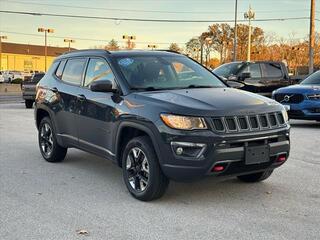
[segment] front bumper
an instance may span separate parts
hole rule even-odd
[[[289,118],[293,119],[312,120],[320,120],[320,101],[308,100],[304,100],[304,101],[298,104],[290,104],[290,109],[288,112],[288,114]]]
[[[210,131],[200,132],[191,132],[187,135],[180,135],[162,134],[162,142],[160,148],[161,155],[159,157],[162,170],[168,178],[178,181],[189,181],[199,179],[207,176],[226,177],[237,176],[276,168],[283,164],[283,162],[277,162],[277,157],[281,154],[285,154],[288,158],[290,149],[289,126],[285,128],[255,133],[251,133],[230,135],[218,135]],[[197,143],[206,144],[206,149],[203,155],[199,159],[180,157],[174,153],[170,144],[172,141]],[[246,165],[245,160],[245,150],[247,146],[261,146],[266,144],[269,148],[270,158],[268,162],[258,164]],[[213,168],[218,165],[224,166],[223,171],[213,172]]]

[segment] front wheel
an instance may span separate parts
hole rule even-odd
[[[41,121],[39,127],[38,135],[38,139],[40,151],[44,159],[49,162],[59,162],[63,161],[65,157],[67,152],[67,148],[65,148],[59,145],[56,139],[56,137],[51,120],[47,117],[44,117]]]
[[[25,100],[25,105],[27,109],[29,109],[33,107],[33,100]]]
[[[251,182],[251,183],[255,182],[259,182],[264,180],[270,177],[273,172],[273,170],[267,170],[267,171],[251,174],[238,176],[238,179],[244,182]]]
[[[168,186],[169,182],[168,178],[164,175],[160,167],[158,159],[153,147],[149,138],[145,136],[140,136],[142,137],[137,137],[128,142],[125,148],[122,158],[122,163],[123,177],[126,185],[131,195],[137,199],[144,201],[150,201],[161,197],[165,192]]]

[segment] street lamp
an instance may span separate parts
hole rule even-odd
[[[63,39],[65,40],[63,41],[68,43],[68,51],[70,52],[71,43],[75,43],[75,40],[71,39]]]
[[[54,29],[38,28],[38,32],[44,32],[45,38],[45,71],[47,71],[47,33],[54,33]]]
[[[153,50],[157,48],[157,45],[151,44],[150,45],[149,43],[148,48],[152,48],[150,49]]]
[[[2,40],[6,40],[7,38],[7,36],[1,36],[0,34],[0,70],[2,70]]]
[[[247,18],[249,23],[248,38],[248,43],[247,56],[247,60],[249,63],[250,59],[251,43],[251,20],[255,18],[255,13],[251,8],[251,6],[249,6],[249,11],[244,13],[244,17],[246,20]]]
[[[122,38],[126,40],[127,40],[127,48],[130,49],[131,49],[132,43],[131,45],[131,40],[136,40],[136,36],[132,36],[124,35],[123,36]]]

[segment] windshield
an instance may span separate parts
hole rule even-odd
[[[314,73],[309,76],[304,80],[300,83],[303,85],[320,85],[320,71],[318,71]]]
[[[209,87],[225,87],[225,84],[220,81],[220,80],[207,70],[198,64],[186,57],[180,56],[135,56],[123,58],[118,57],[116,61],[121,71],[132,89],[145,89],[149,90],[166,89]]]
[[[232,75],[236,75],[239,70],[243,65],[243,63],[235,62],[236,63],[232,63],[224,64],[213,70],[214,73],[219,76],[227,78]]]

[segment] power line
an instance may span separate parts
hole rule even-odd
[[[104,20],[120,20],[124,21],[147,22],[151,22],[174,23],[220,23],[233,22],[234,20],[226,19],[228,20],[194,20],[172,19],[155,19],[137,18],[115,17],[90,16],[86,15],[78,15],[64,14],[46,13],[34,12],[20,11],[0,10],[0,13],[25,15],[38,16],[60,17],[69,18],[93,19]],[[308,17],[288,17],[284,18],[274,18],[256,19],[252,21],[259,22],[282,21],[293,20],[307,20],[310,18]],[[246,22],[246,20],[238,20],[238,22]]]
[[[216,14],[235,13],[232,11],[174,11],[154,10],[150,10],[132,9],[128,9],[110,8],[96,7],[82,6],[78,6],[59,4],[52,4],[42,3],[28,2],[3,0],[2,1],[10,3],[14,3],[27,5],[34,4],[32,5],[49,6],[60,7],[84,9],[101,10],[113,11],[124,12],[133,12],[154,13],[164,13],[185,14]],[[255,12],[265,13],[282,12],[284,11],[278,10],[269,10],[271,11],[266,10],[260,10],[262,11],[257,11]],[[309,11],[309,9],[299,9],[295,10],[290,10],[290,12],[294,12]]]
[[[43,38],[43,36],[38,34],[26,33],[21,32],[5,31],[0,30],[0,32],[10,34],[20,35],[31,36],[39,37]],[[106,43],[107,42],[111,40],[102,39],[99,39],[85,38],[70,36],[66,36],[68,37],[76,40],[91,41],[102,42]],[[171,44],[171,42],[163,42],[145,41],[135,41],[135,43],[140,44],[150,44],[150,42],[161,45],[162,44]],[[67,37],[65,36],[58,36],[54,35],[47,38],[65,39]],[[179,42],[175,42],[178,44],[184,44],[186,43]],[[126,43],[126,41],[116,41],[122,43]]]

